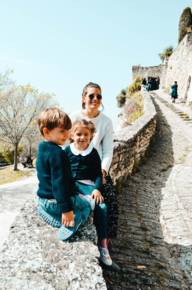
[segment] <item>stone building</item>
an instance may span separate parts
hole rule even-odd
[[[156,66],[143,67],[139,65],[132,67],[132,76],[134,80],[137,77],[146,78],[146,79],[150,77],[155,78],[160,77],[160,88],[165,90],[166,92],[170,92],[171,85],[177,80],[178,86],[178,97],[182,100],[188,104],[192,104],[192,27],[191,25],[186,28],[187,32],[183,38],[179,43],[177,47],[173,52],[166,63]]]
[[[161,78],[162,72],[164,68],[165,65],[161,65],[155,66],[145,67],[138,65],[132,67],[132,75],[133,79],[134,79],[139,76],[139,77],[144,78],[152,77],[157,78],[157,77]]]
[[[192,75],[192,32],[189,31],[185,36],[173,53],[170,57],[168,61],[167,67],[162,86],[168,89],[169,89],[172,84],[176,81],[178,82],[178,95],[180,99],[182,99],[188,103],[192,102],[192,79],[191,81]]]

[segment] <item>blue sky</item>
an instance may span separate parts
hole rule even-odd
[[[69,1],[63,0],[35,0],[27,1],[21,0],[13,1],[9,0],[1,1],[0,33],[1,37],[0,54],[0,72],[10,69],[14,70],[13,78],[20,84],[29,83],[43,91],[54,93],[58,102],[66,112],[77,111],[81,105],[81,92],[84,85],[90,81],[98,82],[103,89],[103,100],[105,108],[105,113],[115,120],[117,110],[115,96],[131,82],[131,66],[139,64],[144,66],[160,64],[159,54],[166,46],[172,45],[176,48],[178,36],[178,26],[179,18],[184,8],[192,5],[192,1],[184,0],[117,0],[73,0]]]

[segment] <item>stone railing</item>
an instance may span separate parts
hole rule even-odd
[[[19,290],[23,289],[34,290],[55,290],[97,289],[106,289],[106,285],[102,274],[102,270],[99,265],[97,257],[99,256],[96,244],[96,235],[94,227],[91,223],[86,227],[82,228],[81,232],[74,238],[72,242],[62,242],[57,239],[57,229],[54,229],[47,225],[36,215],[36,200],[29,200],[25,205],[16,219],[10,230],[10,234],[8,239],[4,244],[0,254],[0,289],[9,290]],[[118,131],[115,135],[115,142],[114,157],[111,169],[111,174],[116,185],[120,190],[128,176],[133,172],[145,155],[155,131],[156,125],[156,112],[149,96],[146,94],[144,97],[144,115],[134,124]]]
[[[151,140],[154,135],[156,128],[156,111],[150,97],[147,93],[143,93],[144,99],[144,115],[139,118],[133,125],[123,128],[115,133],[115,137],[114,139],[115,143],[113,160],[111,168],[111,173],[113,180],[118,187],[123,186],[124,181],[126,181],[127,177],[137,168],[139,164],[145,156]],[[126,115],[122,117],[126,120]]]

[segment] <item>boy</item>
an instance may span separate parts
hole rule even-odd
[[[37,161],[36,165],[39,182],[39,187],[37,193],[39,197],[38,213],[46,222],[54,227],[60,228],[59,233],[59,238],[62,240],[66,240],[72,236],[77,230],[81,223],[85,222],[91,211],[89,203],[79,197],[74,195],[74,192],[69,162],[65,153],[62,149],[60,145],[63,145],[68,138],[68,133],[71,128],[71,121],[67,114],[66,114],[57,108],[48,108],[39,115],[38,122],[39,128],[44,140],[39,145]],[[74,213],[74,207],[75,209],[75,216]]]

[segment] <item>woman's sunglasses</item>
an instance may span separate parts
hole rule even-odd
[[[98,99],[96,100],[101,100],[102,99],[102,95],[98,94],[98,95],[91,94],[87,96],[90,98],[88,99],[93,100],[94,98],[95,97]]]

